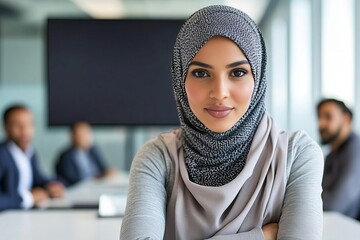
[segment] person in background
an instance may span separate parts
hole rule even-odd
[[[63,196],[64,188],[62,184],[44,175],[40,170],[38,164],[37,156],[34,148],[31,144],[32,139],[35,131],[32,114],[28,108],[22,105],[14,105],[7,108],[3,115],[3,123],[6,136],[6,140],[0,144],[0,211],[8,209],[28,209],[32,207],[37,206],[43,201],[50,197],[57,198]]]
[[[330,152],[325,159],[324,173],[322,182],[323,190],[322,196],[323,200],[323,207],[325,211],[336,211],[351,217],[359,219],[360,215],[360,189],[359,185],[360,179],[360,136],[352,131],[352,119],[353,115],[350,109],[343,102],[336,99],[324,99],[317,104],[318,124],[319,132],[322,144],[328,144],[330,148]]]
[[[71,146],[61,153],[59,158],[56,162],[55,170],[58,177],[66,186],[70,186],[84,180],[92,178],[99,178],[113,175],[116,170],[107,168],[105,162],[98,149],[93,143],[93,140],[91,128],[89,124],[85,122],[76,122],[71,127],[71,139],[72,143]]]
[[[279,128],[267,112],[265,106],[265,97],[267,81],[266,68],[267,59],[265,46],[260,30],[254,21],[240,10],[225,5],[213,5],[202,9],[191,15],[181,28],[174,46],[172,66],[173,86],[181,127],[160,135],[146,143],[134,158],[131,168],[126,209],[121,228],[120,239],[225,239],[268,240],[279,239],[318,240],[322,239],[323,214],[321,196],[321,182],[323,170],[323,155],[319,146],[303,131],[287,132]]]

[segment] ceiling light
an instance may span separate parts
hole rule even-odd
[[[119,0],[73,0],[76,5],[77,5],[84,11],[92,17],[95,18],[122,18],[124,15],[124,7],[121,1]]]

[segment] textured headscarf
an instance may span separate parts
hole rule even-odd
[[[214,5],[202,9],[194,13],[183,25],[177,37],[174,49],[172,67],[173,85],[180,121],[184,134],[184,154],[186,166],[191,181],[204,186],[219,186],[229,183],[240,173],[245,165],[247,157],[254,135],[265,110],[266,74],[266,52],[264,42],[260,30],[253,20],[240,10],[228,6]],[[199,50],[214,36],[223,36],[236,43],[249,61],[254,78],[255,84],[249,107],[245,113],[231,129],[221,133],[213,132],[200,122],[191,110],[189,105],[185,88],[185,79],[190,63]]]

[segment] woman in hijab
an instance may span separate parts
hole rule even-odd
[[[171,132],[163,134],[145,144],[136,156],[132,164],[127,206],[121,229],[121,239],[301,239],[310,239],[314,240],[322,238],[322,214],[321,185],[323,157],[320,148],[306,133],[300,131],[289,133],[279,129],[265,110],[266,70],[266,52],[264,42],[258,27],[247,15],[239,10],[226,6],[210,6],[197,11],[182,26],[175,43],[172,68],[174,90],[181,127]]]

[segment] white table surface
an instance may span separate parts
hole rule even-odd
[[[20,211],[7,211],[0,214],[0,239],[13,240],[73,240],[71,239],[78,240],[96,240],[119,239],[120,230],[122,219],[120,218],[97,218],[97,210],[40,210]]]
[[[323,235],[323,239],[326,240],[359,240],[360,238],[360,222],[353,219],[345,216],[341,214],[334,212],[325,212],[324,214]]]
[[[97,210],[43,210],[21,211],[6,211],[0,214],[0,239],[20,240],[24,239],[49,240],[78,240],[82,239],[91,240],[119,239],[120,229],[123,218],[97,218]],[[360,239],[360,223],[352,219],[337,213],[327,212],[324,215],[324,229],[323,240],[356,240]]]
[[[127,196],[129,177],[127,173],[120,172],[115,175],[107,178],[101,179],[93,179],[82,182],[78,184],[67,189],[63,198],[59,199],[50,199],[45,202],[41,203],[41,208],[73,208],[75,204],[75,206],[91,206],[96,207],[99,201],[99,197],[103,194],[120,195]]]

